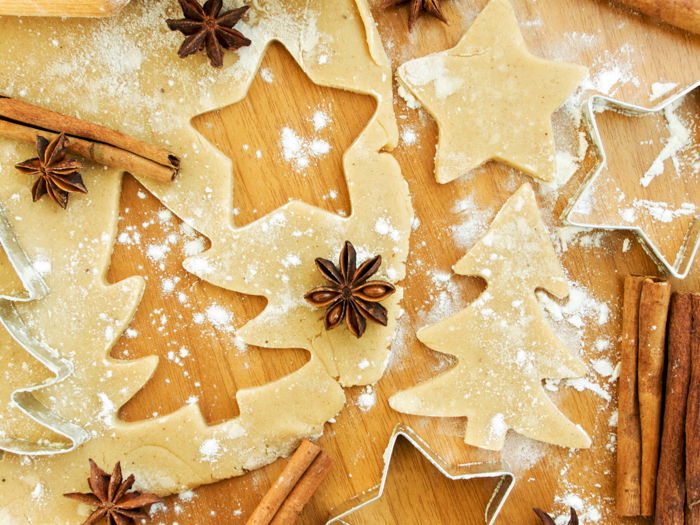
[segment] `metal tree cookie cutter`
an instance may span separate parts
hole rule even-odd
[[[592,95],[588,99],[583,112],[584,120],[598,158],[594,167],[584,180],[562,214],[562,220],[568,225],[592,229],[623,230],[632,231],[643,240],[642,245],[646,251],[662,270],[677,278],[682,279],[687,276],[700,246],[700,214],[695,216],[684,237],[684,241],[673,262],[669,261],[661,252],[659,248],[640,226],[631,226],[603,224],[595,224],[578,221],[571,218],[575,212],[576,205],[592,185],[607,165],[607,158],[599,128],[596,121],[595,114],[602,111],[611,110],[624,115],[634,117],[641,117],[656,113],[660,113],[700,87],[699,80],[664,101],[651,109],[625,102],[601,95]]]
[[[0,243],[27,293],[23,296],[0,295],[0,322],[19,345],[51,372],[53,376],[40,383],[15,390],[11,396],[11,401],[27,416],[46,428],[70,440],[70,445],[54,443],[40,443],[18,438],[6,437],[0,438],[0,451],[24,455],[49,455],[70,452],[89,439],[90,435],[85,429],[55,414],[35,397],[33,393],[65,380],[73,373],[73,365],[59,356],[58,352],[36,337],[26,324],[15,307],[15,302],[27,302],[43,298],[48,294],[49,289],[30,261],[20,245],[5,214],[4,208],[0,204]]]
[[[451,465],[435,452],[429,446],[414,430],[403,424],[398,424],[394,429],[384,454],[384,464],[380,484],[373,487],[349,500],[340,506],[331,510],[333,516],[325,524],[348,524],[344,519],[356,511],[381,498],[384,491],[396,442],[400,436],[408,441],[445,476],[452,480],[465,480],[481,478],[500,478],[498,483],[491,496],[484,512],[484,523],[492,525],[495,521],[511,491],[515,482],[515,477],[504,462],[500,461],[488,462],[479,462]]]

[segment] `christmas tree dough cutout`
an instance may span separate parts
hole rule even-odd
[[[587,434],[563,415],[545,393],[541,381],[545,378],[565,378],[585,375],[586,366],[563,345],[546,321],[535,294],[536,289],[543,288],[560,299],[569,294],[567,281],[541,219],[532,187],[525,183],[503,206],[488,231],[454,267],[455,273],[483,277],[487,282],[487,288],[475,302],[453,316],[418,331],[418,339],[432,349],[457,356],[458,362],[455,367],[430,380],[390,397],[390,405],[399,412],[436,417],[467,417],[465,443],[482,448],[500,450],[509,429],[536,440],[573,448],[588,448],[592,442]]]
[[[530,54],[521,35],[513,9],[508,0],[491,0],[454,48],[409,61],[398,67],[397,74],[400,85],[419,101],[435,119],[440,132],[435,161],[436,178],[439,183],[447,183],[490,160],[497,160],[508,164],[536,178],[546,181],[553,180],[555,150],[550,116],[576,88],[586,74],[586,69],[578,65],[548,61]]]

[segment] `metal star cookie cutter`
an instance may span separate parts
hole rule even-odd
[[[499,477],[500,479],[489,500],[484,513],[484,523],[490,525],[494,523],[513,487],[515,482],[515,477],[503,461],[485,462],[477,462],[453,465],[449,464],[440,456],[411,428],[403,424],[398,424],[394,429],[384,453],[384,465],[380,483],[349,500],[340,506],[331,510],[333,516],[325,524],[349,524],[343,519],[356,511],[380,499],[383,495],[396,442],[400,436],[407,440],[446,477],[452,480],[466,480],[480,478],[490,478]]]
[[[24,455],[50,455],[70,452],[89,439],[90,435],[85,429],[58,416],[36,398],[33,393],[65,380],[73,373],[73,365],[59,356],[58,352],[36,337],[28,327],[15,307],[15,302],[27,302],[43,298],[48,294],[49,289],[30,261],[20,245],[5,214],[4,208],[0,204],[0,243],[27,293],[23,296],[0,295],[0,322],[17,343],[51,372],[53,376],[40,383],[15,390],[11,396],[11,401],[27,416],[46,428],[70,440],[70,445],[45,442],[40,443],[18,438],[6,437],[0,438],[0,451]]]
[[[661,112],[666,108],[674,104],[696,89],[700,88],[700,80],[678,92],[655,107],[647,108],[601,95],[592,95],[588,99],[583,112],[584,121],[586,126],[598,159],[595,165],[568,204],[561,216],[564,223],[573,226],[593,229],[620,230],[632,231],[643,240],[642,245],[645,250],[660,268],[676,278],[683,279],[689,274],[694,258],[700,247],[700,215],[696,215],[687,232],[683,244],[677,253],[674,263],[668,260],[641,227],[603,224],[594,224],[576,221],[571,218],[577,203],[605,168],[607,164],[607,158],[600,131],[595,118],[596,113],[607,110],[612,110],[621,114],[633,117],[639,117]]]

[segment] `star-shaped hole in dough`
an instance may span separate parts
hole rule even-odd
[[[271,44],[246,97],[238,103],[196,117],[193,124],[203,135],[234,161],[234,221],[237,226],[243,226],[274,211],[292,199],[299,200],[343,216],[350,214],[350,201],[343,173],[342,156],[372,117],[377,104],[371,97],[315,84],[304,72],[287,50],[280,44]],[[352,107],[357,118],[349,120],[342,107]],[[280,105],[281,101],[287,101],[285,110],[269,110]]]
[[[409,61],[398,67],[399,84],[419,101],[438,123],[439,137],[435,160],[435,172],[438,183],[447,183],[490,160],[501,161],[543,181],[552,181],[555,169],[555,150],[551,120],[552,114],[574,91],[586,73],[586,69],[578,65],[549,61],[529,53],[519,29],[513,8],[507,0],[491,0],[454,48]]]
[[[700,115],[700,83],[696,83],[655,108],[649,109],[631,105],[602,96],[593,96],[588,103],[586,116],[597,159],[593,169],[564,214],[565,221],[575,226],[634,231],[645,241],[645,245],[662,268],[676,277],[684,277],[689,271],[700,243],[700,223],[698,219],[700,202],[700,127],[697,123]],[[605,145],[613,142],[613,138],[624,137],[630,148],[605,151]]]
[[[341,506],[330,511],[332,516],[325,524],[404,523],[419,523],[432,522],[439,516],[441,523],[459,523],[464,521],[466,508],[485,505],[484,522],[490,525],[494,523],[507,499],[514,484],[514,476],[501,461],[473,462],[455,465],[449,464],[438,454],[412,429],[404,424],[398,424],[393,431],[384,455],[384,466],[380,484],[351,499]],[[420,502],[407,500],[406,482],[412,485],[411,494],[421,493]],[[439,501],[448,493],[464,503],[458,506]],[[409,479],[399,478],[390,472],[394,469],[398,472],[413,472]],[[440,507],[440,512],[434,513],[434,506]],[[421,455],[414,453],[414,447]]]

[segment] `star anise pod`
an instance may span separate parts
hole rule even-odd
[[[235,50],[242,47],[250,45],[251,41],[238,31],[233,28],[250,6],[245,6],[220,14],[222,7],[222,0],[207,0],[202,7],[196,0],[178,0],[185,18],[176,20],[172,19],[165,20],[170,29],[182,32],[186,37],[178,51],[179,58],[184,58],[205,48],[212,66],[219,68],[223,66],[223,54],[225,49]]]
[[[69,493],[64,496],[81,502],[93,507],[97,507],[82,525],[89,525],[94,524],[106,517],[108,525],[135,525],[138,520],[149,518],[146,508],[150,505],[162,501],[159,497],[154,494],[133,491],[129,492],[135,481],[133,474],[123,481],[120,463],[116,464],[111,476],[103,470],[90,458],[90,476],[87,481],[92,492],[88,493]]]
[[[543,525],[556,525],[555,520],[548,514],[541,509],[537,508],[532,509],[542,521]],[[570,519],[567,525],[579,525],[579,520],[577,514],[574,508],[572,506],[570,509]]]
[[[50,141],[41,136],[37,135],[36,140],[36,145],[38,157],[23,161],[15,166],[21,173],[31,175],[40,175],[32,188],[33,202],[39,200],[43,195],[47,194],[65,210],[70,192],[88,193],[81,176],[77,171],[83,167],[79,161],[72,159],[66,159],[67,148],[65,144],[66,140],[64,132],[60,134]]]
[[[376,256],[362,263],[358,269],[356,265],[356,252],[351,242],[346,241],[339,258],[338,268],[329,260],[321,258],[315,260],[318,270],[332,284],[311,289],[304,297],[313,306],[326,308],[324,323],[326,330],[330,330],[340,325],[344,319],[350,331],[358,338],[364,334],[368,320],[387,326],[387,311],[379,302],[387,298],[396,291],[391,283],[380,280],[368,280],[381,267],[381,256]]]
[[[421,12],[424,11],[444,22],[448,22],[447,21],[442,11],[441,0],[384,0],[380,7],[384,9],[411,2],[410,3],[409,20],[409,29],[411,31]]]

